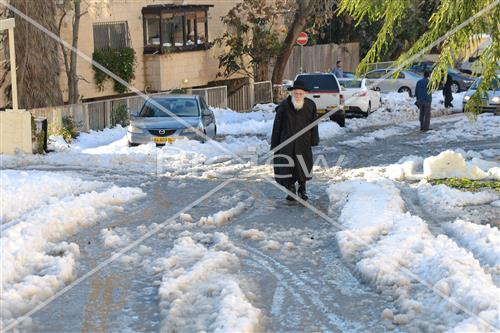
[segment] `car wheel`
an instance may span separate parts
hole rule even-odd
[[[214,125],[214,137],[218,136],[217,135],[217,127],[218,126]]]
[[[403,87],[402,87],[397,91],[400,93],[408,93],[409,97],[412,97],[411,89],[405,86]]]
[[[454,81],[453,81],[451,85],[451,89],[452,93],[458,93],[460,91],[460,87],[458,83]]]
[[[371,101],[369,101],[368,107],[366,112],[365,117],[368,117],[371,112]]]

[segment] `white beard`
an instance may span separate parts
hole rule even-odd
[[[292,95],[292,100],[291,100],[294,107],[297,111],[303,108],[304,104],[304,100],[303,98],[301,102],[297,101]]]

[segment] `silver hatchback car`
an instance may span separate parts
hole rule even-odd
[[[392,77],[395,70],[391,67],[386,69],[379,69],[368,72],[365,76],[367,85],[370,89],[374,89],[381,92],[391,92],[408,93],[410,97],[415,96],[416,84],[422,77],[419,75],[410,71],[402,70],[396,79]]]
[[[202,97],[194,95],[170,95],[159,97],[153,97],[145,102],[140,111],[136,114],[131,114],[130,126],[128,126],[127,136],[130,147],[151,142],[162,145],[162,144],[171,143],[178,139],[184,138],[195,139],[203,142],[207,139],[202,134],[202,133],[211,138],[216,136],[217,131],[214,114],[207,105]],[[175,117],[165,111],[166,109],[177,116]]]

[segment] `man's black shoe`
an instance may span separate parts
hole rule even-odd
[[[292,192],[290,193],[296,194],[296,188],[294,183],[293,185],[289,186],[286,188],[288,192]],[[289,194],[286,198],[286,200],[290,201],[294,201],[296,199],[293,196]]]
[[[307,201],[308,199],[308,197],[306,193],[306,188],[305,184],[299,184],[298,193],[298,195],[302,200]]]

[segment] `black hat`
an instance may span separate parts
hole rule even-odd
[[[293,86],[289,87],[288,90],[289,91],[300,89],[305,91],[309,91],[305,86],[304,81],[300,80],[296,80],[295,82],[294,80]]]

